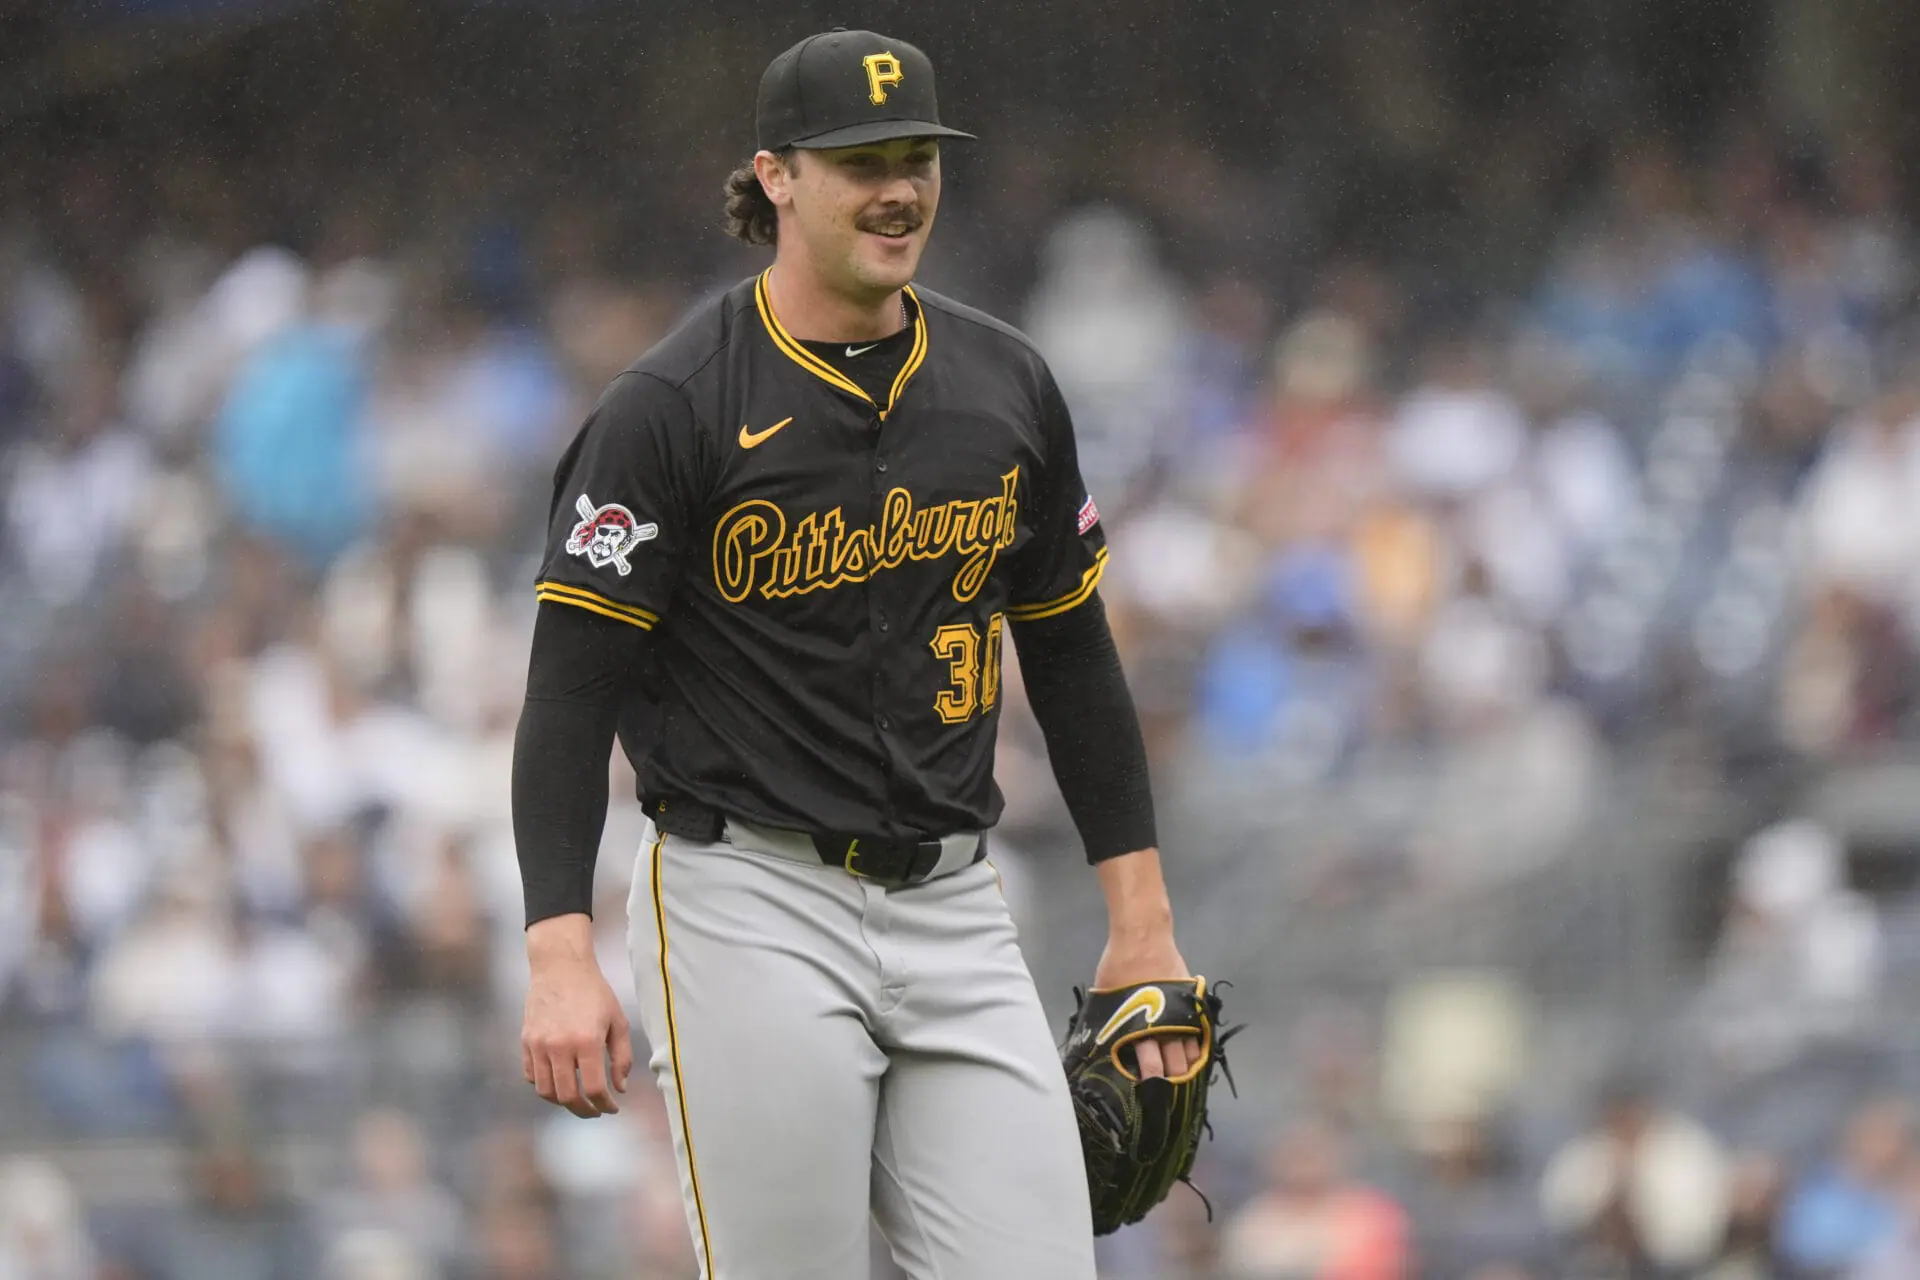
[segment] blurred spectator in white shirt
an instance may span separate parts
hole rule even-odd
[[[1542,331],[1526,330],[1515,337],[1510,349],[1510,373],[1515,395],[1533,429],[1527,479],[1576,560],[1585,558],[1618,537],[1640,512],[1639,480],[1634,460],[1617,425],[1592,406],[1593,376],[1569,345]]]
[[[353,1171],[346,1185],[322,1198],[317,1207],[322,1237],[338,1245],[365,1232],[385,1233],[404,1243],[410,1255],[430,1265],[429,1275],[436,1275],[453,1266],[463,1245],[465,1225],[459,1201],[435,1176],[425,1135],[415,1117],[393,1109],[376,1109],[363,1113],[353,1129]]]
[[[1695,1013],[1719,1070],[1739,1077],[1783,1066],[1804,1052],[1866,1029],[1880,981],[1882,926],[1871,903],[1846,885],[1845,848],[1829,830],[1803,817],[1780,822],[1757,833],[1746,844],[1732,873],[1732,904],[1713,954]]]
[[[329,1243],[323,1256],[322,1280],[436,1280],[442,1273],[422,1256],[420,1250],[397,1231],[372,1228],[348,1230]]]
[[[1915,280],[1914,238],[1909,220],[1903,216],[1899,178],[1900,165],[1884,140],[1855,132],[1842,152],[1834,157],[1831,172],[1842,217],[1828,232],[1834,246],[1836,272],[1851,323],[1886,319],[1907,301]]]
[[[1166,759],[1184,741],[1191,712],[1193,683],[1212,639],[1239,604],[1259,566],[1259,548],[1255,540],[1197,503],[1170,499],[1140,509],[1108,532],[1113,559],[1100,587],[1127,671],[1151,758]]]
[[[24,360],[33,382],[44,388],[61,383],[68,370],[84,361],[99,339],[89,319],[83,297],[72,281],[39,253],[31,231],[21,231],[0,240],[0,328],[6,332],[0,345],[13,350]]]
[[[1420,655],[1420,688],[1433,723],[1450,747],[1437,755],[1434,798],[1413,846],[1434,884],[1478,885],[1552,861],[1582,829],[1602,759],[1600,741],[1577,704],[1549,695],[1549,656],[1543,638],[1525,623],[1517,607],[1494,594],[1490,576],[1479,562],[1468,562],[1458,595],[1435,612]]]
[[[121,384],[141,426],[158,441],[170,445],[194,444],[217,408],[239,363],[259,345],[298,320],[307,306],[312,278],[304,261],[284,248],[269,245],[252,248],[227,265],[209,282],[203,277],[213,269],[195,245],[158,241],[149,244],[150,266],[146,285],[153,314],[135,344]]]
[[[1178,420],[1179,357],[1190,320],[1178,281],[1156,262],[1156,248],[1147,229],[1133,218],[1110,207],[1084,209],[1063,219],[1050,234],[1042,256],[1042,273],[1027,306],[1024,328],[1049,363],[1075,421],[1082,474],[1091,492],[1110,509],[1119,509],[1155,453],[1157,435]]]
[[[43,894],[42,936],[64,935],[90,953],[104,947],[119,935],[140,906],[155,872],[155,849],[139,837],[130,822],[135,801],[121,744],[108,733],[89,732],[60,754],[55,775],[30,806],[36,829],[32,855]]]
[[[204,789],[202,818],[209,842],[221,852],[229,867],[236,896],[242,910],[283,919],[298,911],[306,890],[298,833],[285,797],[262,779],[258,749],[244,723],[230,723],[223,713],[203,727],[200,761]]]
[[[1718,1142],[1697,1121],[1657,1104],[1647,1084],[1622,1078],[1605,1088],[1594,1125],[1562,1147],[1550,1160],[1540,1184],[1540,1206],[1548,1224],[1563,1237],[1578,1262],[1608,1274],[1645,1266],[1681,1270],[1705,1263],[1722,1240],[1729,1211],[1730,1169]]]
[[[269,650],[253,663],[249,694],[250,731],[259,748],[263,773],[270,785],[285,797],[303,831],[327,830],[377,806],[436,817],[462,818],[473,797],[473,782],[459,772],[460,758],[451,748],[455,740],[408,702],[374,697],[330,651],[290,643]]]
[[[1110,608],[1130,610],[1155,626],[1208,634],[1218,627],[1251,584],[1258,549],[1248,537],[1196,504],[1165,500],[1135,512],[1109,532],[1113,560],[1102,580],[1101,593]]]
[[[69,1181],[51,1164],[28,1157],[16,1157],[0,1165],[0,1280],[97,1280],[97,1254],[86,1230],[81,1203]]]
[[[229,1027],[242,981],[230,929],[222,911],[223,886],[204,883],[195,870],[182,869],[158,885],[146,908],[107,946],[92,972],[91,1017],[97,1032],[110,1039],[138,1038],[166,1047],[201,1045]]]
[[[6,501],[7,526],[26,575],[41,599],[63,605],[84,597],[122,551],[142,517],[143,493],[153,471],[146,446],[118,421],[117,388],[109,368],[89,361],[75,369],[57,403],[47,440],[23,449]]]
[[[1833,433],[1804,489],[1801,506],[1806,564],[1816,580],[1839,584],[1860,595],[1897,607],[1917,602],[1912,566],[1920,560],[1920,436],[1914,424],[1920,401],[1911,387],[1886,395]]]
[[[1397,479],[1415,492],[1443,502],[1470,499],[1514,472],[1522,462],[1526,440],[1526,424],[1513,397],[1493,379],[1488,353],[1475,341],[1452,338],[1436,342],[1425,355],[1422,381],[1400,405],[1387,436],[1387,458]]]
[[[190,445],[216,406],[237,350],[214,331],[207,296],[222,267],[218,253],[204,244],[162,232],[148,237],[137,250],[137,265],[131,274],[146,321],[132,342],[118,382],[134,426],[164,450]]]
[[[234,1019],[227,1032],[262,1052],[261,1060],[286,1068],[321,1070],[338,1065],[337,1050],[351,1031],[358,957],[339,947],[331,947],[317,934],[299,926],[243,919],[236,932],[237,966]]]
[[[32,836],[33,811],[21,796],[0,788],[0,1009],[6,1009],[39,941],[39,921],[42,897],[42,872],[35,854]]]
[[[1639,483],[1633,460],[1617,428],[1609,420],[1591,411],[1575,411],[1555,420],[1544,428],[1535,443],[1533,468],[1535,479],[1560,527],[1581,553],[1591,554],[1619,535],[1639,513]]]

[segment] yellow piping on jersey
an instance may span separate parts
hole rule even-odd
[[[636,607],[624,605],[593,592],[551,581],[542,581],[536,584],[536,596],[538,600],[571,605],[613,619],[625,622],[649,631],[658,620],[656,615]]]
[[[1094,562],[1083,575],[1081,582],[1072,592],[1051,601],[1008,607],[1007,616],[1015,621],[1024,622],[1044,619],[1069,611],[1089,598],[1097,587],[1108,561],[1108,550],[1103,546],[1097,554]]]
[[[716,1276],[710,1239],[696,1166],[685,1095],[685,1082],[679,1049],[670,977],[663,885],[663,850],[665,834],[657,834],[651,852],[651,873],[657,930],[659,939],[659,963],[670,1056],[683,1142],[686,1148],[688,1172],[700,1233],[700,1241],[705,1262],[703,1274],[708,1277]]]
[[[865,391],[835,368],[806,349],[785,330],[773,310],[767,288],[769,269],[757,278],[755,286],[756,305],[767,331],[778,349],[800,366],[829,384],[872,405],[876,402]],[[911,286],[906,286],[904,292],[913,301],[915,338],[908,357],[892,384],[886,406],[878,408],[878,415],[883,421],[898,401],[908,382],[923,362],[928,344],[924,310]]]

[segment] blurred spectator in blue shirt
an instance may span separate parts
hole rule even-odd
[[[331,313],[324,300],[309,319],[293,323],[265,341],[245,360],[215,421],[212,444],[215,474],[239,524],[313,568],[322,568],[366,532],[374,516],[374,484],[362,436],[363,410],[370,382],[363,328]]]
[[[1920,1160],[1909,1157],[1900,1174],[1898,1197],[1900,1215],[1899,1226],[1849,1274],[1849,1280],[1906,1280],[1920,1274]]]
[[[1882,1098],[1863,1103],[1849,1120],[1832,1161],[1805,1176],[1791,1191],[1782,1216],[1780,1242],[1781,1254],[1798,1270],[1821,1275],[1841,1274],[1891,1242],[1901,1230],[1899,1179],[1914,1153],[1912,1110],[1901,1098]]]
[[[1690,351],[1707,339],[1732,338],[1757,356],[1764,356],[1772,340],[1771,301],[1765,279],[1749,256],[1706,232],[1694,214],[1690,176],[1671,149],[1660,141],[1644,140],[1627,143],[1615,157],[1606,189],[1613,194],[1613,207],[1575,239],[1547,276],[1537,311],[1549,330],[1572,344],[1603,381],[1623,388],[1670,376],[1682,368]]]
[[[1220,635],[1201,672],[1198,713],[1204,738],[1222,755],[1282,752],[1322,773],[1353,746],[1367,715],[1366,671],[1353,621],[1353,581],[1346,555],[1333,547],[1304,547],[1283,552],[1270,571],[1256,612]]]

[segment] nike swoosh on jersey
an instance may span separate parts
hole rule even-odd
[[[872,350],[881,343],[875,343],[859,347],[848,346],[845,350],[845,355],[850,358],[856,357]]]
[[[1105,1045],[1119,1029],[1135,1015],[1144,1012],[1146,1022],[1150,1027],[1164,1014],[1166,1004],[1164,993],[1156,987],[1144,987],[1135,993],[1115,1011],[1095,1038],[1095,1044]]]
[[[794,420],[791,416],[759,432],[751,432],[745,424],[741,427],[738,438],[739,445],[744,449],[751,449],[764,442]]]

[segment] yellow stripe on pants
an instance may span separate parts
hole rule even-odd
[[[689,1178],[699,1225],[703,1258],[703,1275],[711,1280],[717,1275],[714,1267],[710,1239],[696,1165],[685,1096],[685,1082],[678,1044],[672,991],[668,966],[668,945],[663,887],[663,853],[665,834],[657,834],[651,853],[652,869],[651,873],[659,947],[659,965],[670,1054],[683,1141],[686,1147]]]

